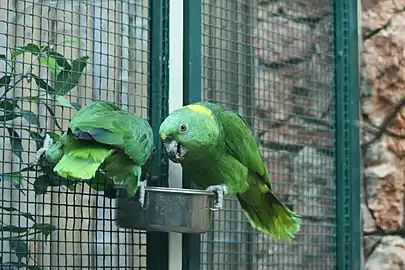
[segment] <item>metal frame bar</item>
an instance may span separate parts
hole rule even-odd
[[[184,28],[183,63],[183,103],[184,105],[197,102],[201,100],[202,92],[202,5],[201,0],[183,1],[184,19],[183,24]],[[183,245],[182,264],[182,270],[200,270],[200,248],[201,240],[199,234],[183,234],[182,245]],[[183,173],[183,188],[193,188],[194,186],[190,181],[190,176],[184,175]]]
[[[183,33],[183,0],[170,0],[170,6],[176,8],[171,8],[169,17],[171,26],[169,30],[170,53],[169,66],[172,71],[169,75],[169,86],[171,91],[169,93],[169,113],[183,106]],[[182,269],[182,234],[171,232],[169,235],[169,263],[168,270],[177,270]],[[169,162],[168,174],[169,187],[182,188],[182,168],[180,165]]]
[[[360,136],[358,127],[354,125],[355,121],[359,120],[360,88],[359,44],[358,5],[358,1],[346,0],[335,0],[335,59],[336,71],[335,75],[336,111],[336,166],[337,192],[336,196],[337,202],[337,236],[336,234],[337,269],[362,269],[361,232],[361,220],[360,203],[361,183],[361,172],[360,167],[361,163]]]
[[[149,106],[149,112],[150,120],[154,133],[154,143],[156,147],[156,155],[153,164],[152,173],[153,177],[150,179],[148,184],[152,186],[168,186],[167,177],[162,177],[163,170],[167,170],[167,166],[161,166],[168,163],[162,161],[162,149],[158,131],[163,118],[167,115],[167,111],[168,101],[164,99],[168,92],[168,78],[167,74],[168,70],[168,44],[167,40],[168,34],[168,9],[167,0],[155,0],[149,2],[150,22],[150,30],[149,49],[150,53],[149,60],[149,93],[151,100]],[[168,233],[156,232],[147,232],[147,270],[161,270],[168,269],[168,249],[169,245],[168,238]]]

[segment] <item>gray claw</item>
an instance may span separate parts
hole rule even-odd
[[[215,211],[221,210],[223,206],[223,203],[224,195],[227,194],[227,186],[223,184],[221,185],[213,185],[206,188],[206,191],[210,192],[214,192],[217,195],[216,198],[214,205],[210,209],[210,210]]]
[[[145,192],[146,194],[145,187],[147,186],[146,181],[140,181],[138,185],[139,189],[139,203],[142,209],[144,207],[145,201]]]
[[[43,143],[43,147],[38,150],[35,155],[33,159],[33,163],[37,163],[36,164],[40,161],[42,155],[44,155],[49,148],[53,143],[53,139],[47,134],[45,134],[45,138]]]

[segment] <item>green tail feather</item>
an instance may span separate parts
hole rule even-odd
[[[127,192],[128,196],[132,197],[135,195],[138,189],[138,183],[140,182],[142,173],[142,168],[134,163],[127,155],[120,152],[116,152],[108,158],[102,166],[102,170],[106,172],[107,175],[113,179],[114,183],[124,186]]]
[[[114,151],[114,150],[102,148],[103,147],[92,147],[86,148],[82,148],[72,149],[63,155],[62,159],[58,163],[54,168],[54,171],[62,177],[67,178],[71,178],[87,180],[94,177],[98,169],[105,159],[111,155]]]
[[[261,189],[258,188],[253,190],[252,189],[242,194],[237,194],[237,197],[247,218],[252,226],[256,229],[262,232],[270,235],[280,240],[290,240],[294,239],[294,234],[300,230],[301,217],[289,209],[269,190],[265,193],[257,192]],[[254,196],[252,201],[252,195]]]

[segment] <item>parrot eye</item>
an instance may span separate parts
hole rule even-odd
[[[188,129],[188,126],[185,124],[181,124],[180,127],[180,131],[181,133],[185,133]]]

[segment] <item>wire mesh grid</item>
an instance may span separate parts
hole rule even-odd
[[[5,1],[0,2],[0,100],[3,122],[1,130],[1,193],[1,259],[0,266],[6,267],[30,265],[34,269],[146,269],[146,232],[118,229],[114,222],[115,201],[110,199],[82,184],[67,188],[65,184],[42,177],[40,173],[25,170],[35,159],[35,153],[42,144],[44,131],[56,138],[65,130],[78,108],[94,100],[108,100],[120,104],[122,108],[148,118],[149,96],[148,91],[149,1],[120,1],[116,0],[96,1]],[[62,82],[58,81],[64,69],[62,58],[69,62],[72,73]],[[66,80],[70,80],[70,85],[66,86]],[[50,58],[49,50],[54,52]]]
[[[215,216],[212,229],[202,237],[202,269],[332,269],[336,266],[335,249],[336,210],[335,193],[335,134],[333,26],[333,0],[249,1],[235,0],[219,1],[203,0],[203,7],[203,99],[222,104],[240,113],[251,126],[258,140],[273,182],[273,188],[282,201],[303,217],[301,229],[292,243],[280,242],[256,231],[249,225],[236,199],[227,199],[224,209]]]

